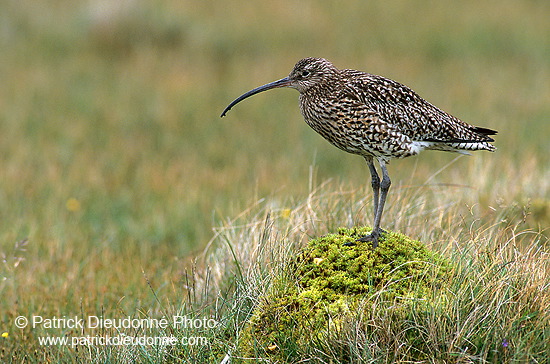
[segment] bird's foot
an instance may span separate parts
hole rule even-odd
[[[377,248],[378,244],[379,236],[380,238],[380,233],[378,232],[379,233],[372,232],[372,233],[363,237],[356,239],[355,242],[372,242],[372,247],[373,249]]]
[[[381,229],[377,229],[379,230],[374,230],[369,234],[360,238],[359,238],[354,241],[349,242],[342,244],[345,246],[354,246],[359,242],[372,242],[372,247],[373,249],[377,248],[379,239],[382,233],[386,233],[386,231]]]

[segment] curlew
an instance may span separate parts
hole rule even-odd
[[[374,249],[378,246],[378,241],[383,231],[380,227],[381,218],[391,181],[386,166],[392,158],[403,158],[416,155],[424,150],[437,150],[469,154],[468,151],[480,150],[495,151],[490,135],[495,135],[497,131],[471,125],[443,111],[425,100],[407,86],[384,77],[350,69],[338,69],[331,62],[321,58],[306,58],[297,62],[289,76],[256,88],[242,95],[229,104],[222,113],[222,117],[237,103],[257,93],[275,88],[288,87],[298,90],[301,113],[308,125],[335,146],[344,151],[364,157],[371,173],[374,204],[374,223],[372,233],[356,240],[363,242],[371,242]],[[382,175],[381,180],[374,164],[374,159],[378,161]]]

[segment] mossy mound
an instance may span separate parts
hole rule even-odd
[[[372,310],[391,308],[393,316],[396,311],[407,309],[411,304],[426,301],[438,295],[438,286],[445,282],[450,272],[450,265],[444,258],[429,250],[421,243],[398,233],[389,232],[383,235],[378,248],[373,250],[370,243],[359,243],[351,247],[343,245],[369,233],[370,228],[341,229],[337,233],[311,240],[304,250],[290,261],[282,277],[276,277],[268,294],[261,299],[241,337],[239,348],[242,356],[269,357],[275,360],[290,361],[301,349],[314,347],[316,342],[328,342],[359,316],[365,319]]]

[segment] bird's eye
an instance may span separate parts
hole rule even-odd
[[[310,73],[308,70],[304,70],[301,72],[301,76],[303,77],[307,77],[311,74]]]

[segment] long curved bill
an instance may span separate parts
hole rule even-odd
[[[275,88],[286,87],[290,86],[291,82],[289,77],[285,77],[285,78],[272,82],[256,88],[247,92],[236,99],[229,104],[224,110],[221,115],[221,117],[225,116],[228,111],[235,105],[241,101],[251,96],[261,92],[269,90]]]

